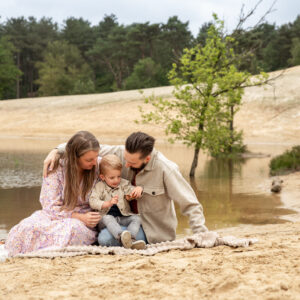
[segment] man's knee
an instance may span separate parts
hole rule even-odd
[[[107,229],[108,228],[105,228],[101,230],[98,236],[98,241],[99,245],[104,246],[120,246],[119,240],[118,242]]]
[[[144,240],[147,244],[148,242],[146,236],[142,227],[141,225],[140,227],[136,237],[137,240]]]

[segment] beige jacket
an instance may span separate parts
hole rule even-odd
[[[138,209],[146,236],[149,243],[154,243],[176,239],[176,234],[177,220],[173,200],[178,204],[182,214],[189,217],[189,223],[192,230],[195,233],[206,231],[205,220],[203,213],[203,209],[191,187],[181,174],[177,165],[173,162],[169,160],[161,153],[154,149],[151,154],[151,158],[149,162],[142,171],[136,175],[136,186],[143,186],[143,194],[141,198],[137,200],[138,205]],[[108,154],[116,154],[121,160],[123,164],[122,177],[128,179],[130,183],[135,173],[129,168],[125,168],[124,151],[124,146],[115,146],[101,145],[100,156]]]
[[[99,211],[102,216],[107,214],[110,208],[100,209],[105,201],[110,201],[114,196],[118,195],[118,201],[117,205],[122,215],[125,216],[134,215],[131,211],[130,206],[128,202],[125,198],[126,195],[130,195],[134,188],[129,181],[122,178],[120,184],[117,188],[113,188],[109,186],[103,181],[96,183],[92,190],[91,194],[89,198],[89,203],[91,208]]]

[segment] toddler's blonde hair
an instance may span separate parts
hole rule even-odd
[[[109,154],[104,156],[103,156],[100,163],[100,174],[105,175],[109,169],[116,170],[122,170],[122,165],[121,161],[118,156],[117,156],[113,154]]]

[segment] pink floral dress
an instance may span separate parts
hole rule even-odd
[[[78,199],[77,205],[73,211],[61,211],[61,207],[63,203],[64,171],[62,166],[59,166],[57,170],[44,178],[41,190],[40,199],[42,210],[36,211],[29,217],[23,220],[11,229],[6,240],[5,247],[9,254],[11,256],[53,246],[63,247],[70,245],[91,245],[95,240],[97,232],[89,228],[81,221],[71,217],[73,212],[85,213],[91,210],[87,199]]]

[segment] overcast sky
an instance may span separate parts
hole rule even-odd
[[[142,23],[149,21],[151,23],[166,23],[169,17],[176,15],[183,22],[189,21],[189,28],[195,36],[203,23],[208,22],[212,19],[212,13],[215,12],[219,17],[225,21],[225,26],[229,31],[234,27],[237,22],[241,7],[245,3],[245,11],[251,10],[258,0],[44,0],[0,0],[0,9],[1,23],[5,22],[8,18],[24,16],[26,17],[33,16],[39,19],[44,16],[49,17],[62,26],[64,20],[70,17],[82,18],[91,22],[92,25],[96,25],[103,19],[104,15],[115,14],[120,24],[128,25],[135,22]],[[274,11],[267,17],[267,21],[279,25],[290,22],[293,22],[300,13],[300,0],[277,0],[274,7]],[[262,4],[258,8],[256,14],[249,25],[253,25],[273,3],[273,0],[263,0]]]

